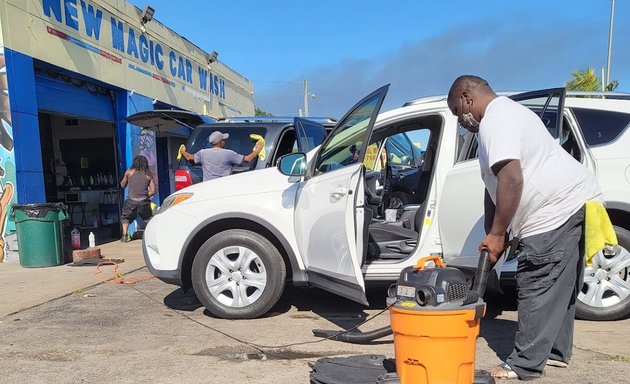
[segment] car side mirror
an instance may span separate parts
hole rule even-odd
[[[283,156],[278,160],[277,167],[280,173],[287,176],[294,177],[300,177],[305,175],[306,171],[306,154],[299,152],[295,153],[291,153]]]

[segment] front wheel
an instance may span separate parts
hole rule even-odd
[[[200,301],[212,315],[222,318],[236,319],[255,318],[266,313],[276,304],[283,292],[286,275],[286,267],[283,259],[278,250],[264,237],[251,231],[235,229],[225,231],[215,235],[206,241],[196,254],[192,268],[192,282],[195,293]]]
[[[601,251],[593,257],[591,266],[585,266],[584,283],[578,297],[578,301],[576,305],[576,317],[580,319],[600,321],[618,320],[630,316],[630,231],[620,227],[614,226],[620,248],[614,255],[606,255]]]

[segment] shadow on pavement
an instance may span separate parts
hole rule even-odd
[[[518,328],[518,321],[498,318],[504,311],[508,311],[513,312],[517,310],[515,294],[508,294],[499,297],[495,296],[486,297],[487,305],[486,315],[482,318],[479,336],[485,339],[491,349],[496,353],[497,357],[504,361],[512,351],[514,344],[514,338]]]
[[[196,310],[202,306],[194,293],[192,289],[185,293],[180,287],[172,292],[164,298],[164,304],[168,307],[172,309],[191,312]]]
[[[293,317],[320,317],[332,322],[331,330],[349,330],[372,318],[365,310],[386,310],[386,304],[387,286],[369,287],[367,291],[368,307],[320,289],[309,287],[295,287],[288,285],[277,305],[272,308],[267,317],[289,312],[293,306],[297,309],[297,313],[289,315]],[[380,327],[369,322],[365,326],[361,326],[360,329],[363,333]],[[389,313],[386,311],[378,316],[389,318]],[[378,341],[372,341],[372,344],[382,343]],[[390,340],[383,343],[391,343]]]

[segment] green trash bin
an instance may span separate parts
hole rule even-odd
[[[64,259],[63,248],[63,220],[67,219],[67,207],[62,203],[44,203],[40,204],[12,204],[11,216],[15,222],[16,226],[20,265],[24,267],[44,267],[61,265]]]

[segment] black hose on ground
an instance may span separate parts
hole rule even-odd
[[[326,330],[318,329],[314,329],[313,332],[314,336],[333,340],[355,344],[364,344],[380,338],[388,336],[392,334],[391,326],[388,326],[380,328],[367,332],[362,332],[357,330],[351,331]]]

